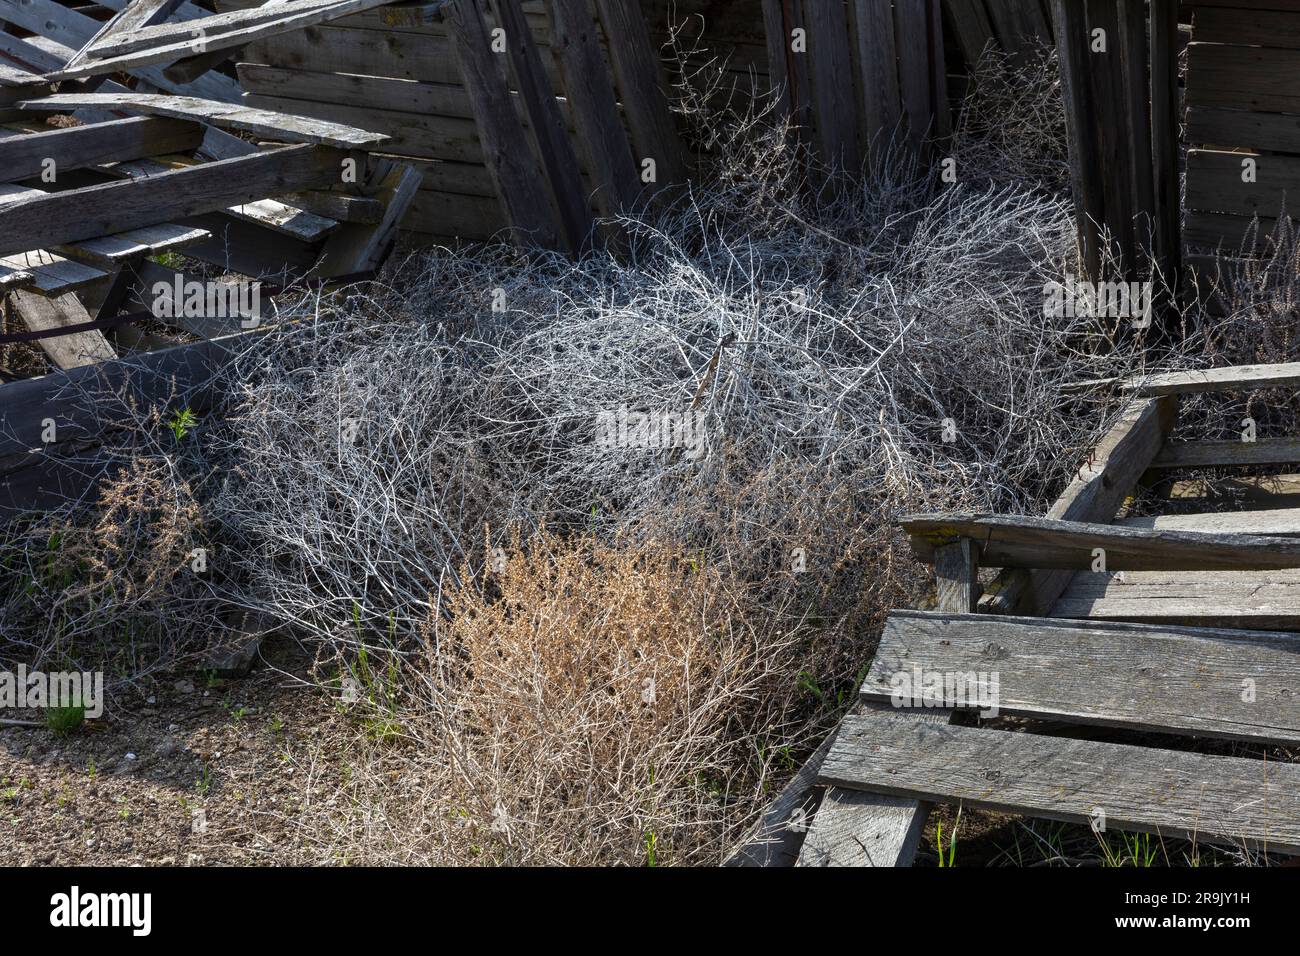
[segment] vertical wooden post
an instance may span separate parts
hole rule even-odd
[[[777,119],[786,121],[790,120],[792,111],[791,100],[789,35],[786,26],[782,0],[762,0],[762,6],[767,52],[770,89],[776,99]]]
[[[1086,280],[1096,280],[1100,271],[1100,226],[1103,220],[1101,203],[1102,189],[1098,165],[1099,149],[1087,65],[1088,47],[1083,0],[1052,0],[1052,5],[1065,110],[1070,170],[1075,208],[1079,252]]]
[[[549,191],[512,102],[502,69],[504,65],[492,51],[488,29],[479,0],[451,0],[448,19],[461,66],[465,88],[476,122],[487,167],[512,227],[541,246],[560,250],[566,246],[557,227],[555,214],[548,200]]]
[[[584,148],[595,187],[598,207],[607,218],[635,209],[640,189],[640,180],[626,132],[619,115],[614,91],[597,37],[587,0],[550,0],[552,47],[559,61],[567,96],[580,140]]]
[[[902,105],[907,118],[907,142],[914,153],[919,156],[932,123],[930,61],[929,52],[930,46],[927,21],[927,12],[923,0],[897,3],[894,8],[896,48]]]
[[[951,120],[947,89],[947,78],[944,43],[943,21],[940,6],[940,0],[928,0],[929,54],[932,82],[931,89],[932,109],[934,117],[934,134],[937,139],[945,140],[951,135]]]
[[[592,217],[587,202],[578,162],[564,116],[559,108],[531,32],[518,0],[493,0],[499,25],[506,31],[505,39],[520,96],[526,110],[542,164],[547,174],[567,245],[575,250],[580,250],[592,231]]]
[[[686,183],[688,177],[688,166],[685,146],[678,132],[669,104],[663,70],[639,4],[630,0],[597,0],[597,6],[607,41],[611,61],[639,160],[649,158],[655,161],[657,173],[655,188]]]
[[[1103,187],[1102,209],[1113,255],[1119,259],[1122,272],[1114,278],[1126,278],[1131,274],[1134,262],[1132,181],[1121,62],[1120,25],[1116,0],[1087,0],[1089,38],[1098,29],[1104,31],[1105,53],[1089,51],[1088,60],[1096,107],[1097,133],[1101,148],[1099,158]]]
[[[1174,298],[1172,302],[1162,296],[1158,311],[1163,316],[1168,315],[1171,305],[1175,305],[1181,279],[1181,258],[1179,167],[1179,130],[1177,76],[1178,0],[1150,0],[1151,73],[1151,135],[1155,212],[1155,266]]]
[[[810,71],[812,77],[815,114],[813,119],[822,159],[831,170],[854,171],[860,165],[858,115],[854,93],[848,22],[842,0],[814,0],[806,6]]]
[[[993,29],[982,0],[944,0],[944,7],[967,65],[972,68],[979,60],[988,44],[993,41]]]
[[[887,146],[896,133],[901,114],[898,72],[895,55],[894,22],[889,4],[878,0],[850,0],[851,25],[858,68],[858,90],[864,122],[864,145],[868,156],[880,146]]]
[[[1139,264],[1144,265],[1151,260],[1154,207],[1154,188],[1152,172],[1151,128],[1148,98],[1149,91],[1145,4],[1142,0],[1119,0],[1120,47],[1123,76],[1127,135],[1131,159],[1130,170],[1134,200],[1134,231]]]
[[[939,546],[935,551],[934,566],[936,581],[937,610],[945,612],[960,613],[976,613],[981,592],[978,580],[978,545],[969,538],[963,538],[957,543]]]

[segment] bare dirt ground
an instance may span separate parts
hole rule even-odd
[[[284,670],[261,668],[248,677],[223,682],[192,673],[158,678],[140,689],[137,699],[59,739],[45,728],[0,727],[0,863],[12,865],[203,865],[325,862],[307,849],[302,822],[332,808],[315,805],[315,795],[330,791],[330,773],[344,770],[319,767],[314,758],[324,737],[346,741],[352,736],[348,722],[324,694],[293,679],[302,662],[289,659],[275,662]]]

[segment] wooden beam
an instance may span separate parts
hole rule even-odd
[[[378,270],[391,249],[399,227],[418,192],[423,173],[410,165],[394,163],[379,182],[376,197],[384,204],[384,214],[379,223],[372,226],[348,223],[327,241],[316,266],[317,273],[325,277],[333,277],[355,275]]]
[[[1085,824],[1100,808],[1109,829],[1134,830],[1300,853],[1300,765],[1235,757],[1221,757],[1162,749],[921,722],[883,714],[850,717],[823,765],[821,779],[826,783],[907,797],[961,803],[968,806]]]
[[[520,96],[525,108],[541,162],[549,181],[550,191],[568,247],[576,251],[582,249],[590,237],[594,225],[581,175],[577,156],[566,120],[559,108],[527,21],[518,0],[494,0],[498,20],[506,33],[506,42]]]
[[[877,150],[888,146],[898,132],[902,111],[896,55],[893,15],[889,5],[872,0],[850,0],[851,27],[858,73],[857,82],[863,126],[864,147],[868,156],[875,156]]]
[[[331,185],[339,179],[343,154],[327,147],[299,145],[162,173],[147,179],[115,182],[25,198],[0,206],[0,255],[73,242],[215,210],[242,202],[251,202],[266,195]]]
[[[1099,164],[1101,145],[1097,136],[1096,106],[1089,81],[1087,26],[1084,17],[1083,0],[1051,0],[1060,67],[1062,96],[1064,101],[1070,172],[1074,201],[1079,256],[1085,278],[1096,282],[1100,277],[1101,251],[1101,227],[1104,221],[1102,176]]]
[[[42,175],[52,162],[55,176],[65,171],[167,153],[188,151],[198,146],[203,136],[202,127],[192,122],[167,118],[141,117],[57,129],[4,138],[0,142],[0,166],[6,179],[12,182]]]
[[[1300,439],[1273,439],[1252,442],[1234,441],[1180,442],[1166,444],[1150,466],[1155,469],[1246,466],[1300,463]]]
[[[1300,362],[1233,366],[1204,370],[1160,374],[1128,380],[1121,388],[1125,392],[1141,396],[1154,396],[1205,392],[1248,391],[1265,388],[1300,386]]]
[[[47,112],[61,112],[84,107],[179,118],[262,135],[285,141],[327,145],[343,149],[373,148],[388,140],[389,136],[369,132],[341,124],[190,97],[135,93],[86,93],[82,94],[59,94],[22,101],[19,105],[20,109]]]
[[[1152,128],[1152,154],[1155,213],[1155,268],[1163,279],[1162,286],[1176,297],[1181,281],[1182,239],[1180,233],[1181,196],[1181,163],[1178,73],[1178,0],[1149,0],[1150,59],[1150,105]],[[1169,326],[1174,320],[1173,312],[1176,302],[1158,302],[1156,311],[1162,316],[1162,325]]]
[[[855,89],[852,83],[846,81],[853,73],[849,39],[849,30],[845,5],[838,2],[813,2],[807,6],[808,54],[811,70],[814,111],[813,119],[821,159],[831,171],[855,173],[861,163]]]
[[[605,34],[611,63],[639,162],[649,158],[655,161],[658,180],[650,186],[653,190],[688,182],[687,152],[670,107],[667,87],[659,55],[651,38],[645,14],[636,0],[595,0]]]
[[[114,37],[132,34],[140,29],[167,19],[184,0],[134,0],[116,12],[91,39],[84,44],[67,62],[66,67],[73,67],[85,59],[91,48],[110,42]]]
[[[1110,429],[1048,512],[1048,518],[1074,521],[1105,522],[1112,520],[1123,500],[1132,492],[1163,444],[1176,419],[1177,397],[1133,401],[1114,426]],[[1070,582],[1072,575],[1065,571],[1042,569],[1015,569],[1001,574],[981,603],[981,610],[1005,614],[1045,614]]]
[[[12,300],[19,317],[31,331],[48,331],[89,322],[91,318],[74,293],[65,293],[52,298],[26,291],[12,292]],[[38,340],[38,344],[57,368],[64,369],[75,368],[117,358],[117,354],[101,331],[93,330],[72,333]]]
[[[1300,567],[1300,541],[1282,537],[1162,531],[1084,522],[973,513],[944,513],[902,517],[898,523],[909,533],[914,554],[922,561],[933,561],[940,547],[968,536],[979,543],[986,563],[996,567],[1025,567],[1091,570],[1099,559],[1104,559],[1103,571],[1138,570],[1256,570]]]
[[[633,210],[637,206],[641,184],[629,141],[618,112],[616,100],[586,0],[552,0],[548,8],[552,16],[553,48],[559,60],[565,89],[596,190],[596,203],[606,218]]]
[[[466,89],[474,113],[487,167],[511,225],[517,231],[516,238],[545,248],[560,249],[566,247],[556,214],[548,200],[549,190],[513,105],[499,59],[491,50],[487,24],[480,6],[473,0],[453,0],[449,8],[449,19]]]
[[[1128,517],[1115,523],[1121,526],[1157,530],[1270,535],[1275,536],[1300,536],[1300,506],[1279,509],[1260,509],[1248,511],[1233,511]]]
[[[898,675],[908,675],[914,688],[917,675],[939,675],[998,673],[994,707],[998,715],[1029,716],[1158,733],[1183,734],[1283,746],[1300,746],[1300,711],[1292,703],[1300,694],[1300,636],[1257,631],[1017,618],[987,615],[894,611],[888,619],[862,691],[863,699],[888,703],[895,694]],[[938,705],[983,709],[977,694],[958,701],[939,695],[926,698]],[[1256,694],[1243,701],[1242,688],[1254,685]],[[990,648],[996,648],[996,662],[991,662]]]
[[[1153,253],[1155,204],[1152,150],[1152,131],[1149,104],[1150,87],[1148,69],[1146,18],[1147,0],[1118,0],[1119,47],[1122,76],[1122,101],[1126,123],[1127,152],[1131,194],[1133,198],[1135,245],[1139,258],[1134,265],[1142,269],[1151,261]]]

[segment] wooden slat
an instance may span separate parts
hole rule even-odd
[[[56,40],[66,48],[69,56],[91,39],[102,26],[100,22],[53,0],[0,0],[0,19],[42,36]],[[210,72],[192,82],[178,83],[166,77],[161,69],[155,66],[130,67],[129,72],[158,88],[181,95],[189,95],[228,102],[237,102],[240,94],[238,83],[220,73]]]
[[[606,38],[612,67],[638,159],[654,158],[657,168],[657,182],[651,185],[652,190],[686,183],[688,177],[686,148],[678,132],[669,104],[663,69],[643,12],[637,0],[595,0]],[[849,97],[852,110],[851,87]]]
[[[1239,630],[1044,620],[987,615],[894,611],[887,621],[871,669],[861,689],[863,698],[889,704],[897,690],[897,675],[905,675],[913,688],[928,675],[997,675],[996,706],[997,714],[1043,717],[1150,732],[1175,733],[1288,746],[1300,745],[1300,636]],[[928,699],[938,706],[960,704],[980,710],[978,699],[946,700],[942,695]],[[1254,695],[1243,695],[1243,687],[1254,687]]]
[[[524,104],[540,160],[549,182],[551,199],[557,211],[567,247],[572,250],[581,250],[592,232],[593,220],[587,204],[577,157],[564,117],[560,110],[518,0],[497,0],[496,9],[506,37],[517,86]]]
[[[344,149],[374,147],[385,141],[388,137],[341,124],[270,112],[222,102],[202,100],[197,98],[135,93],[88,93],[84,94],[60,94],[23,101],[19,108],[55,112],[88,107],[179,118],[271,137],[285,141],[328,145]]]
[[[598,191],[595,200],[606,218],[635,209],[641,189],[638,169],[633,160],[630,143],[618,114],[614,92],[587,10],[586,0],[552,0],[551,7],[554,49],[561,67],[565,93],[571,105],[581,144]]]
[[[67,63],[69,67],[80,63],[90,52],[92,48],[111,41],[116,37],[130,34],[150,25],[167,19],[176,8],[181,5],[182,0],[136,0],[117,11],[91,40],[87,41]]]
[[[65,293],[55,297],[48,297],[26,291],[17,291],[12,294],[12,300],[19,316],[31,331],[53,330],[90,321],[90,317],[74,293]],[[38,345],[44,350],[56,367],[64,370],[116,359],[117,355],[101,331],[93,330],[72,333],[38,340]]]
[[[1090,455],[1075,477],[1048,511],[1048,517],[1074,521],[1108,522],[1112,519],[1124,499],[1130,494],[1164,442],[1176,415],[1176,398],[1163,398],[1133,402]],[[1044,614],[1069,583],[1071,576],[1068,572],[1038,569],[1030,570],[1017,569],[1000,575],[995,585],[981,602],[981,609],[998,613]]]
[[[109,51],[92,48],[88,51],[89,57],[76,65],[62,69],[50,75],[53,80],[75,79],[171,63],[194,56],[239,48],[251,43],[290,32],[331,19],[340,8],[353,4],[374,6],[390,0],[340,0],[325,6],[317,4],[314,8],[268,22],[226,31],[195,36],[191,31],[203,28],[213,17],[181,24],[164,24],[159,26],[168,30],[172,41],[131,52],[99,58],[90,58]],[[283,10],[291,3],[281,3],[257,9]],[[116,45],[129,45],[136,40],[130,38],[120,41]],[[154,27],[138,32],[144,34]]]
[[[1161,374],[1130,380],[1121,387],[1124,392],[1142,396],[1152,396],[1206,392],[1247,391],[1270,387],[1292,387],[1300,385],[1300,362],[1234,366],[1212,369]]]
[[[512,225],[532,241],[544,247],[562,248],[563,241],[556,214],[547,199],[547,186],[510,99],[510,95],[497,56],[491,52],[487,26],[480,8],[471,0],[455,0],[449,8],[466,89],[469,94],[486,154],[487,165]]]
[[[837,1],[826,3],[813,2],[806,6],[808,38],[808,58],[811,72],[814,113],[813,118],[821,159],[831,169],[855,171],[860,164],[856,101],[853,83],[845,81],[852,75],[848,20],[844,4]]]
[[[1244,16],[1238,9],[1215,8],[1197,4],[1193,19],[1193,36],[1196,40],[1227,44],[1300,49],[1300,23],[1296,16],[1300,9],[1288,11],[1256,11]]]
[[[1082,740],[920,722],[875,713],[849,718],[822,766],[821,780],[831,784],[918,798],[961,802],[966,806],[1021,813],[1078,823],[1087,822],[1098,807],[1104,811],[1108,829],[1146,831],[1290,852],[1300,851],[1300,765]]]
[[[932,132],[931,81],[929,63],[929,39],[925,6],[919,2],[898,4],[894,8],[894,32],[898,65],[900,95],[907,126],[907,142],[914,152],[919,153],[928,134]]]
[[[330,185],[338,179],[342,154],[325,146],[299,145],[162,173],[148,179],[116,182],[37,196],[0,206],[0,254],[52,246],[153,224],[256,200],[262,196]]]
[[[430,83],[391,77],[380,77],[286,69],[250,63],[240,63],[237,68],[241,83],[247,92],[285,100],[311,100],[316,102],[371,109],[378,108],[403,112],[472,119],[473,113],[467,93],[460,84]]]
[[[1103,187],[1102,206],[1105,218],[1104,222],[1110,249],[1122,278],[1135,279],[1134,206],[1132,187],[1131,156],[1134,146],[1129,140],[1123,85],[1124,76],[1121,52],[1119,12],[1115,0],[1087,3],[1088,28],[1090,32],[1101,30],[1107,38],[1105,52],[1090,51],[1088,78],[1092,84],[1101,150],[1095,161],[1100,162]]]
[[[1186,135],[1189,142],[1226,147],[1246,147],[1251,149],[1287,152],[1300,152],[1300,116],[1198,107],[1190,107],[1186,115]],[[1240,175],[1239,159],[1236,171]]]
[[[1188,103],[1198,103],[1197,95],[1200,90],[1229,90],[1248,91],[1258,95],[1293,97],[1297,95],[1296,85],[1300,70],[1300,50],[1223,45],[1212,43],[1191,42],[1188,46]]]
[[[1158,531],[1119,526],[1039,518],[965,513],[904,516],[898,523],[910,534],[913,551],[921,561],[932,560],[938,548],[968,536],[979,543],[984,562],[989,566],[1079,569],[1092,568],[1098,548],[1103,551],[1107,570],[1258,570],[1300,567],[1300,542],[1281,537]]]
[[[1199,467],[1215,467],[1272,464],[1300,464],[1300,440],[1290,439],[1272,439],[1251,442],[1233,441],[1181,442],[1167,444],[1152,463],[1152,468],[1165,469]]]
[[[318,274],[327,277],[353,275],[377,269],[387,254],[396,235],[397,229],[418,192],[422,176],[419,170],[406,165],[394,164],[380,182],[376,196],[385,206],[385,212],[379,223],[372,226],[349,223],[327,241],[317,266]]]
[[[1295,472],[1263,476],[1247,476],[1208,480],[1204,478],[1183,479],[1173,482],[1168,491],[1168,508],[1172,506],[1187,509],[1208,510],[1210,505],[1225,505],[1234,510],[1247,510],[1252,508],[1275,509],[1300,507],[1300,475]]]
[[[790,50],[788,36],[785,25],[785,14],[783,0],[761,0],[765,39],[770,92],[773,96],[776,109],[775,122],[790,121],[792,110],[790,82]]]
[[[1203,246],[1230,253],[1242,252],[1247,256],[1257,256],[1265,254],[1273,247],[1271,241],[1278,223],[1278,219],[1266,216],[1255,217],[1188,209],[1185,214],[1184,237],[1188,246]]]
[[[1082,4],[1069,0],[1051,0],[1056,31],[1062,95],[1065,107],[1068,155],[1075,212],[1078,252],[1086,277],[1097,278],[1100,270],[1101,248],[1100,225],[1104,220],[1102,179],[1097,160],[1101,150],[1096,127],[1096,107],[1088,78],[1088,38]]]
[[[858,74],[857,79],[862,111],[864,145],[870,154],[877,146],[887,144],[895,134],[902,115],[898,73],[896,65],[894,21],[889,5],[869,0],[850,0],[851,27]]]
[[[982,0],[944,0],[944,9],[966,62],[970,66],[976,64],[989,44],[998,45],[993,33],[993,28],[984,6]]]
[[[1257,629],[1300,630],[1300,570],[1275,570],[1269,571],[1133,571],[1104,573],[1079,572],[1050,611],[1051,617]]]
[[[1130,187],[1133,203],[1135,243],[1139,259],[1135,264],[1139,269],[1152,258],[1154,251],[1155,220],[1155,196],[1149,104],[1150,86],[1148,69],[1147,0],[1118,0],[1119,43],[1122,77],[1122,102],[1126,126]]]
[[[818,807],[818,791],[815,785],[820,766],[833,741],[832,734],[819,747],[799,771],[768,805],[756,825],[728,855],[723,865],[731,867],[785,867],[795,865],[807,833],[808,825]]]
[[[1128,517],[1117,522],[1120,526],[1160,530],[1293,536],[1300,535],[1300,507],[1277,509],[1261,509],[1253,511],[1234,511]]]
[[[35,250],[0,256],[0,275],[16,273],[30,278],[15,284],[21,287],[29,287],[47,296],[78,291],[100,282],[106,278],[106,273],[101,269],[43,250]]]
[[[95,165],[194,149],[202,140],[202,127],[192,122],[166,118],[142,117],[30,133],[0,139],[0,169],[10,182],[42,175],[46,167],[45,160],[53,158],[55,174]]]
[[[1154,207],[1154,269],[1163,279],[1165,288],[1176,290],[1181,287],[1182,247],[1180,228],[1181,200],[1178,55],[1179,49],[1178,14],[1176,0],[1149,0],[1150,64],[1150,114],[1152,118],[1151,150],[1153,171]],[[1172,312],[1159,302],[1156,310],[1162,317],[1161,324],[1168,324]]]

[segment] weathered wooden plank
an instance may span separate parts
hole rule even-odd
[[[59,94],[22,101],[18,108],[42,111],[60,111],[88,107],[185,119],[272,137],[286,141],[334,146],[343,149],[374,147],[384,142],[388,137],[338,123],[271,112],[223,102],[202,100],[197,98],[135,93],[86,93],[82,94]]]
[[[984,561],[990,566],[1064,568],[1076,570],[1093,568],[1100,552],[1104,552],[1104,570],[1224,570],[1274,569],[1300,567],[1300,542],[1284,537],[1161,531],[1093,523],[972,513],[950,513],[902,517],[898,523],[910,533],[913,552],[922,561],[932,561],[938,548],[967,536],[979,542]]]
[[[864,699],[888,704],[905,682],[914,689],[920,680],[925,699],[935,705],[983,709],[990,699],[997,714],[1043,717],[1150,732],[1173,733],[1291,746],[1300,743],[1300,636],[1238,630],[1016,618],[988,615],[895,611],[888,618],[873,663],[861,690]],[[926,684],[927,676],[962,675],[972,683],[960,694]],[[985,674],[985,703],[972,684]]]
[[[18,281],[11,280],[7,285],[21,287],[28,287],[47,296],[78,291],[106,279],[106,273],[101,269],[43,250],[32,250],[10,255],[0,255],[0,275],[17,275]]]
[[[1300,116],[1272,113],[1263,113],[1201,107],[1190,107],[1186,115],[1186,135],[1189,142],[1229,148],[1238,147],[1285,152],[1300,152]],[[1239,159],[1236,173],[1240,175]]]
[[[761,0],[767,58],[769,89],[775,101],[777,123],[790,120],[792,113],[790,81],[791,70],[789,41],[785,21],[784,5],[782,0]]]
[[[1003,49],[1013,54],[1016,62],[1027,64],[1031,55],[1042,45],[1050,45],[1052,35],[1041,8],[1035,0],[996,0],[988,4],[989,15]]]
[[[1224,45],[1213,43],[1192,42],[1188,46],[1188,103],[1199,103],[1199,93],[1204,90],[1226,90],[1249,91],[1258,96],[1296,97],[1297,78],[1300,74],[1300,50]]]
[[[618,114],[614,92],[586,5],[586,0],[552,0],[551,7],[554,50],[561,67],[563,88],[572,108],[580,142],[596,187],[596,203],[606,218],[633,210],[637,204],[641,185],[628,138]]]
[[[919,2],[898,4],[894,8],[894,32],[902,107],[907,126],[907,141],[912,151],[919,154],[926,138],[932,131],[931,81],[929,59],[929,38],[925,5]]]
[[[146,255],[156,254],[186,247],[208,238],[209,233],[202,228],[165,223],[127,231],[113,235],[81,240],[74,244],[66,244],[55,247],[57,251],[70,258],[98,265],[114,265]]]
[[[1210,480],[1203,478],[1184,479],[1173,482],[1168,491],[1168,501],[1172,504],[1165,506],[1206,511],[1210,505],[1227,507],[1231,510],[1248,510],[1254,508],[1269,510],[1300,507],[1300,474],[1285,473],[1276,475],[1235,477]]]
[[[1196,40],[1227,44],[1296,49],[1300,49],[1300,26],[1295,15],[1300,8],[1287,11],[1270,11],[1258,10],[1244,16],[1239,9],[1215,8],[1197,4],[1193,16],[1193,36]]]
[[[1245,391],[1271,387],[1292,387],[1300,385],[1300,362],[1271,364],[1246,365],[1160,374],[1131,379],[1122,386],[1123,391],[1142,396],[1153,396],[1204,392]]]
[[[239,63],[237,70],[245,91],[283,100],[307,100],[344,106],[471,119],[473,115],[467,93],[460,84],[431,83],[392,77],[380,77],[286,69],[250,63]]]
[[[1101,150],[1096,159],[1100,164],[1103,187],[1102,204],[1106,237],[1120,277],[1135,278],[1134,205],[1132,190],[1131,153],[1134,145],[1129,142],[1123,85],[1124,76],[1121,52],[1119,12],[1115,0],[1087,3],[1088,28],[1090,32],[1101,30],[1107,38],[1104,52],[1090,47],[1088,77],[1092,85]]]
[[[496,7],[498,17],[506,34],[506,41],[520,95],[523,100],[541,163],[549,182],[552,202],[559,214],[559,221],[568,249],[579,250],[583,248],[593,229],[593,220],[586,201],[576,153],[563,115],[557,105],[556,96],[548,81],[539,55],[518,0],[498,0]]]
[[[894,23],[890,6],[871,0],[851,0],[849,7],[861,105],[864,146],[869,156],[880,145],[887,144],[895,134],[901,119],[902,107],[896,61]]]
[[[991,44],[998,46],[993,33],[993,28],[982,0],[944,0],[944,9],[967,64],[972,66],[978,63],[986,48]]]
[[[1154,197],[1154,271],[1163,278],[1165,288],[1176,290],[1181,287],[1182,243],[1180,232],[1181,196],[1181,147],[1179,127],[1179,42],[1177,5],[1174,0],[1149,0],[1150,66],[1150,114],[1152,118],[1151,148]],[[1162,302],[1157,304],[1157,312],[1163,316],[1170,314]]]
[[[830,784],[924,799],[961,802],[966,806],[1021,813],[1078,823],[1088,822],[1100,808],[1110,829],[1135,830],[1300,853],[1300,765],[1109,743],[921,722],[889,715],[873,714],[846,718],[845,725],[822,766],[821,780]]]
[[[204,25],[214,18],[206,18],[179,24],[165,24],[139,31],[140,36],[158,28],[167,29],[169,42],[160,43],[130,52],[108,55],[109,50],[92,47],[88,52],[88,57],[74,66],[64,68],[49,76],[55,80],[75,79],[171,63],[199,55],[240,48],[248,44],[317,24],[332,18],[332,12],[350,4],[367,4],[373,6],[389,0],[339,0],[326,6],[317,5],[311,9],[267,22],[216,33],[201,33],[192,32],[206,29]],[[263,10],[280,11],[289,6],[291,1],[242,12],[253,15]],[[113,42],[113,46],[127,46],[144,41],[129,37]],[[218,16],[236,16],[232,13]]]
[[[39,176],[51,169],[56,176],[63,171],[166,153],[183,152],[197,147],[202,138],[202,127],[192,122],[168,118],[142,117],[30,133],[0,140],[0,168],[7,179],[13,181]]]
[[[499,202],[493,197],[468,196],[421,188],[416,194],[400,227],[437,235],[479,240],[491,239],[509,228]]]
[[[398,228],[419,189],[422,176],[419,170],[406,165],[394,164],[380,182],[376,196],[384,205],[385,211],[379,223],[372,226],[348,223],[325,244],[318,265],[318,273],[325,277],[352,275],[378,269],[391,246]]]
[[[52,0],[0,0],[0,19],[42,36],[56,40],[66,48],[69,56],[94,37],[101,27],[101,22]],[[158,88],[181,95],[189,95],[228,102],[237,102],[240,94],[238,83],[220,73],[210,72],[190,83],[178,83],[166,77],[161,69],[153,66],[130,67],[129,72]]]
[[[1246,216],[1189,209],[1185,211],[1184,238],[1188,246],[1204,246],[1230,253],[1242,252],[1246,257],[1264,255],[1271,247],[1271,241],[1279,220],[1268,216]]]
[[[1130,404],[1115,425],[1110,429],[1048,512],[1048,518],[1076,521],[1110,521],[1125,498],[1130,494],[1164,442],[1176,416],[1176,398],[1140,400]],[[1038,569],[1017,570],[1001,574],[981,603],[981,609],[998,613],[1044,614],[1069,583],[1071,576],[1068,572]]]
[[[1160,530],[1293,536],[1300,535],[1300,507],[1276,509],[1261,509],[1253,511],[1235,511],[1138,516],[1122,519],[1116,523],[1122,526]]]
[[[278,202],[323,218],[344,222],[375,224],[381,221],[384,211],[383,203],[373,198],[334,191],[310,190],[273,197]]]
[[[813,119],[821,160],[832,170],[855,172],[861,163],[859,143],[861,136],[856,124],[857,114],[854,84],[846,81],[852,74],[849,28],[845,6],[838,0],[833,2],[811,3],[806,6],[808,51],[814,109]]]
[[[654,189],[687,183],[687,153],[670,109],[663,69],[643,12],[636,0],[596,0],[600,22],[604,29],[612,67],[639,161],[654,159],[657,179],[651,185]]]
[[[510,100],[510,95],[496,55],[491,52],[487,26],[480,8],[470,0],[454,0],[449,10],[466,90],[470,96],[484,150],[487,165],[512,225],[524,239],[549,248],[563,248],[563,238],[558,226],[557,215],[547,200],[547,185]]]
[[[50,297],[26,291],[12,292],[12,300],[19,316],[31,331],[47,331],[89,322],[91,318],[74,293],[64,293],[56,297]],[[58,369],[69,369],[115,359],[117,355],[101,331],[91,330],[38,340],[38,344]]]
[[[1148,69],[1147,0],[1118,0],[1118,12],[1120,65],[1122,74],[1122,97],[1134,218],[1133,227],[1138,261],[1134,264],[1140,269],[1154,256],[1155,214],[1155,196],[1149,104],[1150,84]]]
[[[146,179],[115,182],[26,198],[0,206],[0,255],[68,243],[253,201],[267,195],[331,185],[338,180],[343,154],[327,147],[299,145],[167,172]]]
[[[756,825],[728,855],[723,865],[733,867],[782,867],[795,865],[808,829],[808,823],[817,811],[820,795],[816,782],[821,763],[833,743],[833,733],[818,748],[774,799],[768,804]]]
[[[1232,441],[1180,442],[1167,444],[1152,463],[1151,468],[1162,469],[1259,465],[1264,464],[1300,464],[1300,439],[1270,439],[1250,442]]]
[[[184,0],[135,0],[116,11],[95,36],[88,41],[67,61],[66,66],[75,66],[88,56],[92,49],[122,35],[127,35],[150,25],[166,19]]]
[[[1104,221],[1102,177],[1097,160],[1101,153],[1096,124],[1096,106],[1088,78],[1088,37],[1082,4],[1071,0],[1051,0],[1056,31],[1062,95],[1065,107],[1068,154],[1075,211],[1078,251],[1085,277],[1095,279],[1099,276],[1101,256],[1100,226]]]
[[[1053,618],[1069,618],[1295,631],[1300,628],[1300,571],[1290,570],[1231,572],[1227,571],[1113,572],[1103,573],[1079,572],[1049,612]]]

